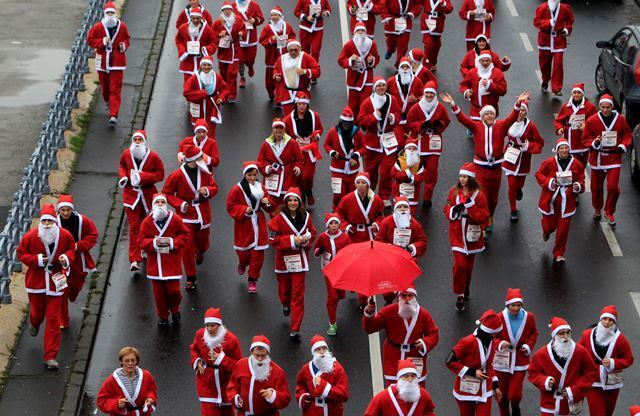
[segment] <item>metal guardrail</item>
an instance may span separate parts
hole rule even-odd
[[[61,84],[51,104],[47,118],[43,125],[35,150],[32,154],[29,164],[24,168],[23,175],[18,189],[13,196],[13,201],[4,228],[0,234],[0,303],[7,304],[13,302],[9,288],[11,273],[22,271],[22,265],[17,256],[16,250],[21,238],[30,228],[34,217],[39,215],[40,195],[50,192],[48,178],[50,171],[57,169],[57,150],[66,147],[64,131],[72,127],[71,110],[80,107],[76,92],[85,90],[83,75],[89,71],[88,58],[93,55],[93,50],[87,43],[88,32],[95,23],[102,18],[105,0],[91,0],[88,8],[84,15],[82,26],[78,31],[72,47],[69,61],[66,65]]]

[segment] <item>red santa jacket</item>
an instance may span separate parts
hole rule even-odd
[[[272,23],[267,23],[260,33],[259,43],[265,48],[265,66],[268,68],[273,68],[279,57],[287,53],[286,45],[288,40],[297,37],[293,28],[289,23],[284,22],[284,28],[279,33]],[[281,41],[277,41],[280,37]]]
[[[289,403],[291,398],[285,372],[282,368],[272,361],[270,364],[270,373],[267,379],[262,381],[256,380],[250,367],[249,358],[242,358],[236,362],[227,389],[227,397],[234,400],[234,405],[238,408],[238,398],[242,399],[243,403],[242,411],[257,416],[280,416],[279,410],[284,409]],[[272,403],[267,402],[260,393],[260,390],[274,388],[276,397]],[[238,412],[239,415],[244,413]]]
[[[136,368],[138,375],[138,383],[135,389],[136,394],[131,396],[116,374],[117,369],[105,380],[100,389],[96,401],[96,405],[101,412],[106,413],[111,416],[136,416],[149,415],[154,412],[154,408],[149,407],[144,412],[145,401],[149,398],[153,400],[157,406],[157,387],[154,379],[150,372],[144,369]],[[127,399],[126,410],[120,409],[117,404],[121,398]]]
[[[191,6],[189,3],[180,13],[176,21],[176,29],[179,29],[181,25],[189,22],[190,18],[190,12]],[[199,3],[198,7],[200,8],[202,14],[202,18],[208,25],[212,25],[213,19],[209,11],[205,9],[203,5]]]
[[[436,83],[436,87],[438,84],[437,79],[433,72],[421,63],[418,69],[414,71],[415,76],[419,79],[425,84],[429,81],[432,81]]]
[[[351,243],[351,240],[348,234],[340,230],[334,234],[329,234],[328,230],[319,235],[315,242],[314,249],[314,256],[321,257],[321,267],[322,269],[336,256],[339,251]]]
[[[138,165],[130,152],[130,149],[125,149],[121,156],[119,164],[119,185],[123,190],[123,204],[126,208],[135,209],[139,202],[147,213],[150,211],[153,194],[157,192],[155,184],[164,180],[164,167],[162,161],[156,152],[148,149],[140,164]],[[139,171],[140,183],[137,187],[132,185],[130,176],[131,170]]]
[[[241,16],[244,22],[244,30],[243,28],[244,35],[240,41],[240,46],[243,47],[256,46],[258,43],[258,26],[262,24],[265,20],[261,7],[256,1],[247,0],[241,8],[236,1],[232,3],[233,10],[240,16]],[[256,20],[252,24],[248,21],[252,18]]]
[[[619,389],[623,387],[622,377],[622,372],[633,364],[634,358],[630,345],[624,334],[618,329],[615,334],[608,347],[604,356],[600,357],[596,351],[595,344],[595,327],[583,331],[579,344],[583,346],[590,354],[591,358],[598,369],[598,376],[591,386],[605,390]],[[611,363],[609,367],[602,366],[602,360],[610,358]]]
[[[555,155],[542,162],[541,166],[536,173],[536,179],[541,187],[541,193],[539,201],[538,208],[544,215],[551,215],[560,214],[562,218],[570,217],[575,214],[576,208],[576,194],[584,192],[585,184],[584,166],[574,157],[572,157],[566,169],[562,169]],[[561,186],[554,183],[557,177],[559,172],[571,172],[571,185]],[[554,204],[556,198],[561,198],[561,211],[556,214]],[[573,183],[578,183],[580,188],[577,193],[573,188]]]
[[[348,89],[360,91],[366,86],[373,86],[373,81],[374,69],[379,63],[380,59],[377,44],[374,40],[371,40],[370,45],[362,51],[358,49],[353,40],[349,40],[342,48],[337,61],[339,66],[347,70],[346,83]],[[354,55],[360,58],[361,62],[361,66],[355,67],[352,57]],[[375,58],[370,65],[367,61],[369,57]]]
[[[227,211],[234,222],[234,249],[240,251],[253,250],[266,250],[268,246],[267,222],[264,212],[271,213],[276,209],[276,204],[272,201],[267,205],[262,204],[261,200],[256,199],[254,204],[242,187],[240,182],[231,188],[227,197],[226,204]],[[265,197],[270,198],[263,184],[262,187]],[[248,215],[246,211],[247,207],[251,207],[253,211]]]
[[[511,128],[507,128],[507,142],[505,151],[511,154],[506,156],[502,164],[502,168],[506,175],[525,176],[531,171],[531,160],[533,154],[540,154],[544,145],[544,140],[540,134],[536,125],[528,118],[526,118],[517,137],[512,136],[509,132],[512,132]],[[507,158],[516,155],[515,163],[510,162]],[[512,126],[516,126],[515,122]]]
[[[169,215],[161,228],[151,215],[147,216],[142,222],[140,226],[138,243],[141,249],[147,253],[146,270],[147,278],[154,280],[173,280],[182,278],[182,271],[181,252],[188,239],[189,231],[183,223],[183,219],[178,215],[169,210]],[[170,243],[168,252],[162,252],[161,247],[158,247],[156,239],[160,237],[170,238]]]
[[[408,112],[415,106],[422,95],[424,85],[420,79],[414,76],[409,84],[406,96],[401,87],[399,75],[395,75],[387,79],[387,83],[388,87],[387,92],[395,98],[401,105],[401,119],[400,124],[405,125]],[[408,97],[412,95],[415,99],[415,102],[409,102]]]
[[[126,50],[128,50],[130,43],[130,36],[126,24],[122,21],[118,19],[118,24],[112,37],[102,21],[95,24],[89,31],[87,41],[89,45],[96,51],[95,58],[95,62],[96,70],[100,72],[109,72],[114,70],[118,70],[122,71],[126,70]],[[107,45],[104,44],[104,37],[108,38]],[[124,51],[120,49],[120,44],[124,44]]]
[[[553,13],[551,11],[547,2],[539,5],[536,9],[533,24],[539,30],[538,35],[538,50],[549,50],[552,52],[562,52],[566,49],[567,43],[566,37],[571,34],[574,20],[574,16],[571,7],[567,4],[559,3]]]
[[[426,173],[424,163],[418,157],[418,163],[411,167],[407,165],[405,150],[401,150],[398,154],[398,158],[391,169],[392,183],[392,196],[405,196],[408,200],[410,206],[413,210],[419,203],[419,194],[420,186],[425,179]]]
[[[459,11],[459,15],[461,19],[466,21],[466,33],[465,37],[466,41],[474,41],[478,35],[483,34],[489,39],[491,38],[491,23],[494,19],[495,12],[495,8],[492,0],[484,0],[484,6],[479,8],[484,9],[486,16],[487,14],[490,18],[489,22],[483,18],[479,20],[476,20],[476,16],[471,16],[470,12],[477,10],[479,7],[475,5],[475,0],[465,0]]]
[[[380,197],[372,191],[369,194],[369,203],[365,208],[356,190],[343,196],[336,210],[341,219],[342,226],[345,232],[349,233],[352,242],[360,242],[373,240],[375,235],[383,218],[384,203]],[[373,227],[373,231],[370,227]]]
[[[348,152],[345,139],[336,127],[332,127],[328,132],[325,138],[324,147],[325,151],[331,156],[330,165],[330,171],[346,175],[353,175],[360,171],[361,164],[365,149],[363,136],[358,126],[354,125],[352,128],[355,132],[352,137]],[[355,154],[357,162],[355,166],[351,166],[350,161]],[[332,157],[332,152],[336,152],[337,157]]]
[[[184,85],[183,95],[189,103],[189,109],[191,117],[191,123],[195,125],[196,119],[203,118],[209,123],[220,124],[222,121],[222,113],[216,101],[220,99],[225,101],[230,92],[228,86],[221,76],[212,69],[214,74],[213,87],[213,93],[210,97],[201,80],[201,72],[197,71],[190,77]],[[215,133],[209,130],[209,134]]]
[[[389,34],[400,35],[411,31],[414,19],[419,16],[422,10],[422,6],[418,0],[407,0],[405,3],[400,0],[380,0],[380,17],[384,27],[385,34]]]
[[[196,168],[196,183],[192,182],[186,169],[184,163],[180,168],[171,173],[164,184],[162,192],[167,196],[168,203],[178,212],[182,213],[182,219],[185,223],[192,224],[199,224],[201,229],[209,228],[211,224],[211,208],[209,200],[217,194],[218,190],[218,186],[212,175],[204,172],[199,168]],[[199,193],[199,189],[203,187],[206,189],[207,193],[203,195]]]
[[[452,350],[457,359],[447,363],[447,367],[456,375],[453,392],[453,396],[460,401],[486,402],[493,395],[492,382],[498,380],[492,365],[493,359],[493,346],[489,345],[489,349],[485,349],[481,342],[473,333],[460,339]],[[479,382],[480,386],[476,393],[468,391],[462,391],[461,386],[462,382],[468,380],[471,377],[471,381]],[[474,376],[468,376],[465,373],[470,369],[482,370],[488,376],[488,380],[479,379]],[[494,338],[491,343],[492,344],[496,342]]]
[[[443,147],[443,134],[451,122],[447,111],[443,104],[438,102],[435,108],[428,113],[420,100],[411,109],[408,113],[407,118],[407,127],[413,136],[418,138],[418,149],[421,156],[434,155],[441,155]]]
[[[203,403],[211,403],[219,405],[230,403],[226,390],[234,367],[237,361],[242,358],[242,353],[240,343],[235,334],[225,328],[226,333],[221,344],[211,348],[208,346],[204,339],[205,328],[200,328],[196,333],[193,341],[190,347],[191,357],[191,365],[195,372],[196,378],[196,387],[199,400]],[[211,358],[210,351],[213,349],[218,355],[214,362]],[[202,375],[198,370],[198,362],[206,369]],[[219,331],[224,328],[220,326]]]
[[[189,23],[185,23],[179,27],[175,37],[175,41],[178,53],[179,63],[179,71],[184,74],[193,74],[199,67],[201,56],[213,56],[217,50],[218,42],[218,38],[214,33],[211,27],[207,24],[202,24],[199,33],[195,36],[191,36],[189,32]],[[192,44],[198,47],[199,54],[189,54],[188,49],[189,42],[199,42]]]
[[[295,109],[284,118],[285,128],[286,133],[293,138],[295,138],[307,163],[314,163],[322,158],[319,147],[319,140],[324,130],[319,113],[308,109],[306,113],[310,116],[311,122],[309,133],[304,131],[300,121],[293,115],[298,111]]]
[[[413,257],[416,259],[423,256],[427,248],[427,238],[422,226],[416,219],[412,217],[410,223],[408,230],[410,234],[407,248]],[[376,236],[375,240],[395,245],[403,248],[401,238],[395,236],[396,232],[399,228],[396,223],[395,219],[392,214],[383,219],[380,225],[380,229]]]
[[[311,79],[318,79],[321,74],[321,67],[311,55],[301,51],[299,56],[295,59],[291,58],[288,53],[281,55],[277,60],[274,65],[275,95],[275,102],[279,104],[288,104],[294,102],[297,91],[310,91],[310,83]],[[298,76],[295,72],[297,68],[306,70],[303,75]],[[279,82],[276,77],[280,78]]]
[[[220,162],[219,150],[216,138],[213,136],[206,136],[200,143],[195,136],[187,136],[178,144],[178,159],[181,160],[184,155],[184,150],[187,145],[192,145],[197,147],[203,151],[203,160],[211,172],[213,167],[217,167]]]
[[[540,390],[540,412],[545,413],[569,415],[568,402],[581,402],[586,396],[593,382],[598,379],[598,370],[587,350],[579,344],[573,344],[573,350],[564,367],[560,366],[553,357],[551,342],[537,350],[528,369],[528,380]],[[555,393],[561,391],[565,388],[569,399]],[[555,383],[550,385],[550,377],[554,377]]]
[[[487,223],[489,217],[489,213],[486,198],[481,190],[476,190],[471,196],[466,196],[454,186],[449,192],[447,202],[443,209],[445,215],[449,222],[449,239],[452,251],[456,251],[466,254],[472,254],[484,251],[484,238],[482,230]],[[459,213],[454,212],[454,207],[459,204],[464,204],[464,209]]]
[[[473,119],[480,119],[479,112],[484,105],[492,105],[499,112],[498,104],[500,97],[506,95],[507,91],[507,82],[502,71],[494,67],[489,78],[489,84],[484,93],[480,93],[480,83],[482,79],[478,74],[477,70],[473,71],[469,71],[461,82],[459,90],[463,95],[470,90],[472,94],[470,98],[471,108],[470,113]]]
[[[423,382],[427,375],[427,355],[437,346],[439,339],[439,330],[429,312],[423,307],[419,307],[418,313],[411,320],[400,317],[398,313],[399,307],[397,302],[384,307],[374,315],[370,315],[365,311],[362,320],[364,331],[370,334],[385,330],[386,336],[383,346],[383,373],[386,380],[397,380],[397,364],[399,360],[409,359],[413,361],[418,371],[418,381]],[[417,348],[413,345],[418,341],[422,342],[421,348]]]
[[[329,373],[322,372],[310,361],[302,366],[297,376],[296,383],[296,399],[302,411],[302,416],[342,416],[344,411],[343,407],[343,403],[347,401],[349,397],[348,377],[342,365],[338,362],[334,360],[333,370]],[[320,383],[314,387],[314,378],[320,376]]]
[[[422,18],[420,22],[421,33],[424,35],[437,36],[441,36],[444,30],[445,20],[446,14],[453,12],[453,3],[449,0],[423,0],[422,5],[423,11]]]
[[[66,256],[68,265],[71,265],[74,260],[75,252],[75,244],[73,236],[65,229],[59,227],[59,236],[54,240],[53,249],[43,243],[38,234],[38,229],[35,228],[28,231],[21,239],[17,249],[17,255],[19,260],[28,268],[25,278],[25,288],[27,293],[38,294],[44,294],[48,296],[62,296],[65,290],[57,291],[52,277],[57,273],[69,273],[63,267],[59,260],[59,256]],[[43,258],[47,258],[46,262]]]
[[[534,314],[523,309],[524,314],[523,319],[518,332],[514,334],[511,328],[508,308],[505,308],[499,316],[502,322],[502,331],[497,335],[496,340],[492,345],[493,349],[492,353],[494,358],[492,364],[494,371],[508,373],[512,374],[517,371],[526,371],[529,366],[531,356],[538,338],[538,331]],[[510,343],[514,347],[507,347],[506,342]],[[522,352],[522,347],[526,350]],[[503,365],[508,361],[508,365]]]
[[[402,416],[406,415],[425,416],[435,416],[435,405],[429,393],[424,388],[420,387],[420,397],[418,401],[413,403],[407,402],[401,399],[398,393],[397,385],[393,384],[386,389],[376,394],[370,402],[363,416]]]
[[[581,139],[586,120],[598,112],[594,104],[584,97],[582,103],[578,106],[574,106],[571,98],[568,103],[560,108],[558,115],[554,121],[554,126],[557,135],[560,129],[563,129],[563,136],[570,144],[570,153],[580,153],[588,151],[588,148],[584,146]]]
[[[229,64],[239,61],[240,45],[241,41],[245,36],[245,25],[241,15],[235,14],[235,19],[232,27],[227,26],[222,18],[218,18],[212,23],[211,28],[217,44],[217,55],[219,62]],[[228,36],[230,37],[229,39],[225,38]]]
[[[259,151],[257,162],[260,172],[263,176],[266,190],[271,195],[277,197],[283,196],[290,187],[294,186],[296,179],[293,172],[294,168],[302,166],[303,158],[300,148],[296,141],[285,133],[282,146],[276,146],[273,135],[268,137],[262,144]]]
[[[91,219],[84,215],[75,212],[71,215],[76,215],[78,218],[78,225],[77,236],[69,230],[73,237],[75,242],[75,253],[74,260],[75,270],[78,270],[84,273],[94,272],[96,269],[96,265],[94,260],[91,255],[90,250],[97,244],[98,232],[96,225]],[[60,215],[58,215],[58,226],[62,228]]]
[[[377,0],[347,0],[347,11],[350,16],[350,27],[351,33],[353,33],[353,29],[357,22],[361,21],[365,24],[367,31],[369,37],[373,37],[376,21],[375,16],[380,13],[381,6]],[[366,10],[366,16],[364,13]]]
[[[311,32],[320,31],[324,29],[324,19],[321,13],[325,11],[331,13],[332,9],[328,0],[298,0],[294,9],[294,14],[300,21],[299,26],[300,30]],[[314,15],[313,22],[309,22],[306,17],[311,16],[313,11]],[[319,6],[319,12],[314,10]],[[312,4],[314,9],[312,12]]]
[[[405,140],[402,128],[400,124],[402,108],[402,103],[388,93],[386,95],[387,99],[386,112],[384,110],[385,104],[380,109],[381,117],[378,119],[371,97],[367,98],[361,105],[356,124],[366,130],[365,137],[365,147],[369,150],[378,153],[384,152],[388,155],[392,154],[400,148],[404,147]],[[384,135],[392,132],[395,133],[395,143],[393,140],[383,143]],[[392,115],[391,121],[387,116]]]
[[[463,78],[465,78],[466,74],[475,70],[478,58],[478,54],[475,47],[466,53],[461,61],[460,66],[460,72]],[[487,48],[481,52],[488,52],[491,54],[492,60],[494,67],[502,71],[503,73],[509,70],[511,65],[511,61],[509,60],[503,61],[497,53]]]
[[[305,211],[304,226],[299,230],[295,227],[287,217],[283,211],[271,219],[268,225],[269,231],[269,243],[276,249],[275,258],[275,273],[284,273],[305,272],[309,271],[309,265],[308,252],[316,235],[316,230],[313,224],[309,213]],[[306,234],[308,230],[312,237],[302,246],[295,245],[294,236],[300,237]],[[287,260],[291,260],[291,265],[287,268]]]
[[[615,168],[620,168],[622,165],[622,154],[626,152],[630,147],[632,143],[632,132],[624,116],[614,110],[612,122],[607,126],[604,121],[600,112],[593,115],[587,119],[582,137],[582,142],[585,147],[589,148],[589,157],[588,162],[592,169],[603,170]],[[594,142],[597,138],[610,133],[615,131],[615,137],[612,144],[605,143],[606,138],[602,139],[597,147]]]

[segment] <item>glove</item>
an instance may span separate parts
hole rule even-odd
[[[469,204],[472,203],[472,199],[469,197],[467,197],[466,201],[465,199],[465,204]],[[464,206],[463,207],[464,209]]]
[[[138,171],[132,170],[130,174],[131,178],[131,182],[132,186],[139,186],[140,184],[140,175]]]

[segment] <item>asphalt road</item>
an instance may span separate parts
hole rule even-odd
[[[458,338],[472,332],[476,318],[490,306],[500,311],[507,287],[522,287],[526,300],[525,307],[537,315],[540,333],[539,346],[548,340],[547,322],[552,315],[565,316],[574,327],[574,338],[598,317],[601,306],[613,303],[619,307],[620,325],[633,345],[640,345],[640,319],[628,292],[640,292],[637,269],[639,255],[640,193],[630,182],[626,170],[622,178],[622,195],[618,205],[616,239],[624,256],[615,258],[600,226],[592,221],[588,193],[584,197],[573,222],[565,266],[552,268],[551,243],[542,242],[537,203],[540,189],[533,178],[527,179],[519,224],[509,224],[505,181],[489,251],[477,257],[472,288],[472,299],[465,313],[456,314],[451,289],[451,257],[447,234],[447,222],[440,209],[462,163],[472,159],[472,146],[461,125],[454,121],[445,134],[446,145],[432,211],[419,214],[429,238],[429,249],[420,262],[425,274],[417,280],[420,303],[430,310],[441,331],[440,343],[430,355],[428,386],[440,415],[457,413],[451,390],[454,376],[444,367],[444,359]],[[237,260],[232,249],[232,223],[223,206],[228,191],[240,178],[241,162],[255,158],[260,144],[269,131],[273,111],[262,85],[263,66],[259,64],[255,76],[240,93],[237,104],[223,108],[223,125],[217,130],[222,162],[215,175],[221,190],[213,202],[212,246],[200,268],[198,292],[184,295],[182,306],[183,324],[160,331],[157,326],[150,284],[142,275],[132,276],[128,269],[126,232],[121,237],[88,375],[86,397],[94,398],[101,383],[117,366],[117,352],[123,345],[135,345],[142,351],[142,366],[151,370],[159,385],[159,413],[164,414],[197,415],[199,409],[188,348],[208,306],[222,307],[225,324],[239,336],[246,353],[252,334],[263,333],[271,337],[273,359],[284,367],[292,390],[299,367],[309,359],[308,340],[315,333],[326,331],[325,286],[317,263],[307,276],[306,314],[302,329],[303,341],[299,346],[288,339],[288,319],[282,316],[273,272],[273,251],[268,252],[257,296],[247,295],[245,279],[236,275]],[[535,48],[536,33],[531,23],[537,2],[524,0],[517,3],[517,16],[513,16],[504,0],[500,0],[493,29],[493,50],[510,56],[514,64],[507,74],[509,93],[502,101],[505,110],[522,90],[533,90],[532,115],[547,142],[542,156],[534,160],[535,169],[549,153],[554,137],[551,121],[562,102],[540,93],[537,75],[537,52],[525,49],[520,33],[525,33]],[[622,25],[638,20],[640,12],[634,2],[621,5],[611,2],[574,5],[576,24],[565,59],[566,78],[565,99],[574,80],[586,83],[587,95],[594,100],[593,73],[597,59],[596,40],[607,39]],[[175,157],[177,144],[189,131],[173,39],[175,32],[172,26],[167,35],[147,124],[150,146],[161,154],[168,172],[178,166]],[[351,397],[346,406],[346,415],[361,415],[372,394],[368,340],[361,327],[355,299],[351,296],[339,306],[339,334],[329,341],[338,359],[345,365],[350,379]],[[342,43],[337,1],[331,1],[335,13],[328,19],[321,59],[323,74],[313,92],[312,108],[319,111],[326,127],[332,126],[345,102],[344,72],[334,63]],[[464,23],[454,14],[448,18],[440,58],[438,76],[442,91],[455,91],[454,97],[462,103],[457,87],[459,80],[458,64],[464,52]],[[315,224],[322,224],[322,216],[331,206],[327,159],[320,162],[316,177],[317,204],[313,216]],[[626,385],[620,396],[617,415],[637,400],[640,371],[637,366],[625,372]],[[524,414],[536,414],[538,395],[534,388],[526,382]],[[392,61],[383,61],[377,73],[389,76],[392,72]],[[376,36],[381,53],[385,48],[379,23]],[[172,23],[184,2],[176,1],[172,17]],[[262,0],[261,5],[266,14],[275,3]],[[300,414],[294,402],[283,414]],[[414,32],[411,44],[418,46],[421,39]],[[289,22],[294,23],[292,10],[284,10]],[[262,63],[263,51],[259,50],[258,61]],[[462,2],[455,0],[456,10]]]

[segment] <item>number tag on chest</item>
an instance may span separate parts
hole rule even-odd
[[[338,178],[332,177],[331,180],[332,193],[335,194],[340,194],[342,191],[342,178]]]
[[[475,395],[479,392],[481,384],[481,380],[478,378],[473,376],[465,375],[462,379],[460,383],[460,388],[461,392]]]
[[[196,103],[189,103],[189,110],[192,117],[197,119],[200,118],[200,104]]]
[[[356,12],[356,19],[360,21],[368,21],[368,11],[363,7],[359,7]]]
[[[510,359],[511,355],[509,351],[496,351],[494,357],[493,362],[493,366],[495,370],[502,371],[508,371],[510,368]]]
[[[325,252],[324,252],[321,257],[320,263],[321,267],[321,269],[324,269],[329,263],[331,261],[332,257],[331,253]]]
[[[618,372],[606,373],[606,385],[610,386],[611,385],[617,385],[623,383],[623,375],[622,371],[616,371]]]
[[[557,183],[561,186],[570,186],[572,183],[572,173],[569,169],[569,171],[560,171],[556,172],[556,179]]]
[[[399,186],[399,192],[401,196],[405,196],[408,199],[413,199],[415,195],[415,185],[410,183],[401,183]]]
[[[228,36],[224,36],[219,39],[219,48],[221,48],[225,49],[230,47],[231,43],[231,38]]]
[[[102,57],[100,54],[96,54],[95,59],[95,65],[96,69],[101,69],[102,67]]]
[[[399,17],[394,19],[394,31],[397,32],[404,32],[407,28],[407,22],[405,18],[403,17]]]
[[[410,244],[411,234],[411,229],[404,229],[394,228],[393,245],[404,248]]]
[[[52,280],[53,280],[55,286],[56,292],[59,292],[68,287],[67,282],[67,278],[65,274],[61,273],[57,273],[52,276]]]
[[[504,156],[504,160],[512,164],[516,164],[520,156],[521,152],[521,150],[514,147],[508,147],[505,152]]]
[[[268,191],[278,191],[279,182],[279,178],[280,179],[278,174],[271,174],[266,176],[265,181],[265,189]]]
[[[584,126],[585,119],[585,115],[583,114],[575,114],[570,117],[569,122],[571,126],[571,129],[575,130],[582,129]]]
[[[433,150],[438,151],[442,150],[442,140],[441,136],[437,135],[432,135],[429,140],[429,146],[430,150]]]
[[[425,18],[425,23],[429,31],[431,32],[435,30],[437,23],[436,19],[428,18],[426,20]]]
[[[480,238],[482,231],[481,226],[479,225],[473,224],[469,224],[467,227],[466,236],[466,240],[469,242],[478,242]]]
[[[601,134],[601,141],[603,146],[606,147],[612,147],[616,146],[617,142],[617,132],[615,131],[603,131]]]
[[[302,259],[299,253],[294,255],[287,255],[283,256],[287,272],[292,273],[298,272],[302,271]]]
[[[200,42],[198,41],[188,41],[187,44],[187,53],[190,55],[200,55],[201,51],[200,46]]]

